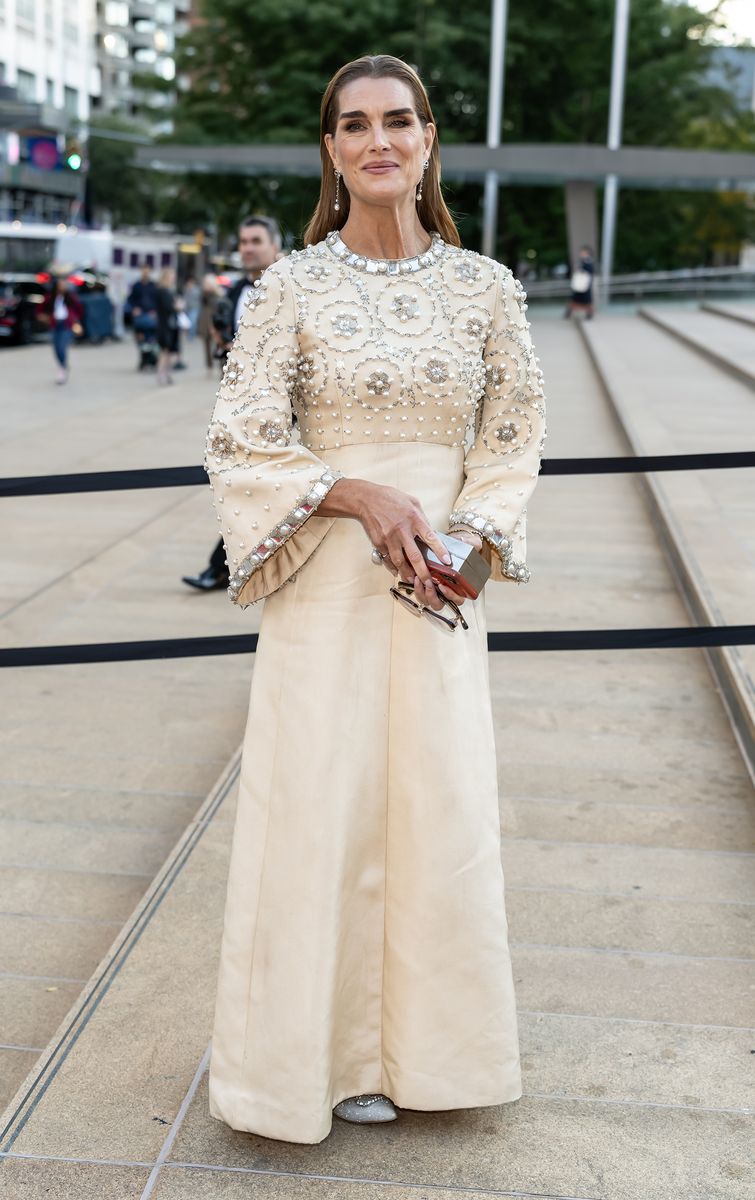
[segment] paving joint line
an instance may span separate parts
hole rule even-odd
[[[513,796],[508,794],[502,798],[504,805],[534,803],[561,805],[588,805],[592,808],[599,807],[610,809],[622,807],[631,809],[635,812],[643,812],[647,811],[676,813],[683,812],[696,812],[702,815],[727,816],[751,816],[750,810],[744,806],[740,809],[724,808],[683,803],[679,804],[644,803],[640,804],[625,799],[613,800],[591,799],[577,797],[525,796]]]
[[[26,913],[4,910],[0,910],[0,918],[12,918],[28,920],[36,920],[54,923],[77,924],[88,926],[113,926],[121,929],[124,922],[116,920],[105,920],[97,918],[84,918],[32,913]]]
[[[597,1015],[593,1014],[538,1010],[517,1009],[518,1016],[550,1017],[624,1024],[632,1024],[666,1026],[674,1028],[693,1029],[733,1032],[755,1033],[755,1027],[685,1022],[646,1018]]]
[[[114,869],[110,870],[99,870],[95,868],[83,868],[67,867],[55,864],[33,863],[14,863],[0,860],[0,870],[5,869],[54,872],[55,873],[80,874],[110,877],[153,879],[155,874],[140,872],[133,872]]]
[[[690,954],[681,952],[587,946],[573,946],[545,943],[518,942],[511,940],[509,946],[526,949],[538,949],[568,953],[587,953],[619,956],[652,957],[700,961],[723,962],[755,963],[755,958],[750,957]]]
[[[563,839],[548,839],[532,837],[513,837],[509,835],[502,836],[502,842],[515,844],[528,843],[575,848],[593,848],[605,850],[618,849],[625,849],[635,851],[658,853],[713,855],[725,857],[744,858],[755,858],[755,851],[743,851],[713,850],[667,846],[650,846],[642,844],[615,842],[574,841]]]
[[[346,1176],[338,1176],[305,1172],[281,1171],[265,1168],[230,1167],[173,1160],[164,1164],[166,1168],[187,1170],[191,1169],[266,1176],[290,1179],[303,1179],[327,1182],[423,1190],[445,1193],[445,1192],[520,1198],[529,1198],[529,1200],[605,1200],[605,1197],[594,1197],[516,1190],[501,1191],[495,1188],[453,1184],[422,1183],[404,1180],[386,1180],[377,1178]]]
[[[755,907],[755,901],[745,900],[726,900],[709,897],[689,896],[677,896],[670,894],[640,893],[641,889],[636,891],[626,892],[573,888],[564,886],[539,884],[535,885],[506,883],[505,888],[506,892],[529,892],[567,894],[600,897],[613,897],[647,901],[668,901],[676,903],[703,903],[709,905]]]
[[[191,1170],[235,1174],[246,1174],[293,1179],[301,1179],[392,1188],[421,1189],[432,1191],[519,1198],[526,1200],[605,1200],[604,1197],[512,1190],[501,1191],[495,1188],[447,1184],[421,1183],[346,1176],[336,1176],[260,1168],[248,1168],[174,1160],[163,1163],[163,1168],[182,1171]],[[149,1162],[90,1158],[66,1156],[36,1155],[25,1153],[0,1151],[0,1159],[40,1162],[66,1162],[94,1165],[147,1168],[153,1165]]]
[[[73,978],[63,976],[24,974],[10,972],[0,971],[0,979],[19,980],[33,982],[69,983],[74,984],[85,985],[88,981],[87,979]]]
[[[176,1116],[172,1122],[169,1132],[164,1140],[141,1195],[141,1200],[147,1200],[151,1197],[161,1169],[164,1165],[190,1107],[210,1061],[212,1043],[210,1042],[205,1050],[196,1070]]]

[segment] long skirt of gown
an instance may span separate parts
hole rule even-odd
[[[209,1113],[233,1128],[291,1142],[317,1143],[329,1134],[334,1104],[358,1093],[384,1093],[403,1109],[438,1110],[502,1104],[521,1096],[517,1025],[504,899],[496,770],[483,598],[463,606],[470,631],[446,632],[407,611],[390,596],[391,576],[371,561],[371,546],[359,521],[340,518],[296,577],[265,601],[244,744],[223,928],[209,1079]],[[394,486],[418,497],[435,528],[444,528],[462,481],[462,450],[446,446],[397,443],[330,450],[327,463],[347,475]]]

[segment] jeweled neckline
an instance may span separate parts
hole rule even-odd
[[[367,273],[394,275],[410,274],[423,269],[437,262],[445,248],[445,243],[439,233],[433,232],[431,245],[424,251],[417,255],[400,259],[377,259],[358,254],[350,249],[343,240],[338,230],[333,230],[327,234],[325,241],[331,252],[343,262]]]

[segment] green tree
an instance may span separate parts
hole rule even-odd
[[[467,5],[460,21],[458,6],[449,0],[418,0],[413,6],[394,0],[364,0],[344,17],[343,5],[325,0],[199,0],[199,22],[178,45],[179,73],[189,83],[177,92],[175,140],[195,142],[304,142],[318,139],[320,96],[329,77],[342,63],[365,53],[392,52],[416,66],[428,87],[442,142],[482,142],[485,138],[490,20],[489,5]],[[611,0],[512,0],[509,9],[504,140],[515,142],[605,142],[607,126],[613,8]],[[715,20],[676,0],[632,0],[624,140],[627,144],[701,146],[722,149],[755,149],[752,120],[737,111],[731,94],[708,77],[712,51],[704,36]],[[746,201],[717,196],[625,191],[621,196],[619,262],[624,267],[643,267],[648,256],[648,229],[662,223],[665,232],[651,254],[669,267],[701,252],[700,231],[712,227],[717,212],[730,232],[746,225]],[[317,180],[280,177],[189,178],[181,195],[202,197],[220,228],[228,232],[250,207],[275,212],[291,235],[298,235],[317,198]],[[553,265],[566,255],[562,189],[509,187],[503,192],[498,253],[512,263],[532,248],[539,264]],[[481,182],[448,185],[447,198],[467,245],[480,244]]]
[[[139,141],[149,142],[148,131],[131,120],[117,116],[101,116],[90,124],[88,151],[87,199],[90,210],[101,219],[107,214],[114,224],[142,224],[155,219],[160,202],[161,183],[149,173],[137,168],[134,163],[135,148]]]

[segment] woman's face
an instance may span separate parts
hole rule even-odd
[[[422,127],[415,110],[411,90],[402,80],[387,78],[360,78],[349,83],[340,90],[336,101],[338,112],[335,135],[326,135],[325,140],[335,168],[340,171],[351,199],[381,206],[391,206],[413,192],[422,178],[424,160],[429,156],[435,132],[433,124]]]

